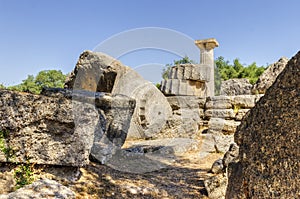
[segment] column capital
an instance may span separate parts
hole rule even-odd
[[[219,44],[215,38],[208,38],[210,39],[199,40],[195,40],[195,45],[202,50],[210,50],[214,49],[214,48],[219,46]]]

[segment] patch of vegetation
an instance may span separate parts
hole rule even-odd
[[[31,184],[34,180],[33,174],[34,165],[29,163],[23,164],[25,163],[22,163],[18,165],[14,172],[14,177],[16,181],[16,187],[14,188],[18,189],[26,185]],[[14,157],[15,153],[15,151],[7,144],[6,139],[8,138],[9,132],[10,131],[2,130],[0,132],[0,150],[5,154],[7,162]]]
[[[236,78],[247,78],[251,84],[254,84],[258,79],[261,74],[265,71],[265,67],[263,66],[257,66],[255,62],[247,66],[241,64],[238,58],[234,59],[232,64],[227,60],[223,59],[225,58],[221,56],[215,60],[216,68],[220,75],[221,79],[222,80],[226,80]]]
[[[44,87],[53,88],[63,88],[66,77],[60,70],[43,70],[45,71],[40,71],[36,77],[32,75],[28,75],[27,79],[23,80],[21,84],[7,87],[7,89],[12,90],[24,92],[29,92],[35,94],[39,94],[42,90]]]
[[[233,110],[236,115],[241,108],[239,105],[234,105]]]
[[[6,142],[6,138],[8,137],[9,133],[9,131],[0,131],[0,150],[5,154],[6,160],[6,161],[10,161],[8,160],[11,159],[14,155],[14,151]]]
[[[160,83],[156,83],[155,85],[160,91],[161,87],[161,84]]]
[[[34,180],[34,165],[32,164],[27,163],[25,164],[21,163],[23,164],[18,165],[14,172],[14,177],[16,181],[16,187],[14,188],[18,189],[21,188],[26,185],[31,184]]]

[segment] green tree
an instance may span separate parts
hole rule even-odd
[[[13,86],[8,87],[8,89],[13,90],[24,92],[28,92],[36,94],[40,93],[44,87],[53,88],[63,88],[66,76],[60,71],[54,70],[43,70],[45,71],[40,71],[36,77],[32,75],[28,75],[27,79],[23,80],[21,84]]]
[[[23,80],[22,79],[22,83],[18,85],[13,86],[9,86],[8,89],[22,92],[28,92],[36,94],[38,94],[40,91],[38,87],[35,83],[35,79],[33,75],[28,75],[27,79]]]
[[[183,57],[182,59],[178,60],[174,60],[173,63],[169,64],[166,64],[165,68],[163,68],[162,74],[162,78],[164,79],[168,79],[168,76],[170,71],[172,67],[177,65],[184,64],[195,64],[195,61],[192,60],[187,56]]]
[[[260,75],[264,72],[265,68],[262,66],[257,66],[255,62],[247,66],[242,65],[239,60],[237,58],[233,60],[233,64],[230,64],[229,60],[225,61],[224,57],[219,57],[215,60],[216,68],[221,80],[226,80],[234,78],[247,78],[251,84],[254,84],[258,79]]]
[[[46,70],[39,72],[35,79],[35,84],[41,88],[42,89],[43,87],[54,88],[63,88],[66,77],[61,71],[55,70]]]
[[[5,89],[5,86],[2,84],[0,84],[0,89]]]

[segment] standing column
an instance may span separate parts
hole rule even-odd
[[[195,42],[196,46],[200,49],[200,65],[202,65],[204,67],[208,67],[207,73],[208,72],[209,81],[207,82],[208,86],[208,96],[214,96],[214,53],[213,49],[219,46],[219,44],[216,39],[212,38],[210,39],[200,40],[196,40]]]

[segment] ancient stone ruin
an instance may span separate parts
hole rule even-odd
[[[73,91],[61,89],[50,89],[44,91],[42,95],[36,95],[5,90],[0,90],[0,120],[1,140],[6,150],[0,150],[0,162],[13,162],[43,164],[71,166],[82,166],[88,164],[90,155],[95,158],[100,162],[104,162],[110,157],[115,149],[121,147],[125,141],[135,104],[134,100],[125,96],[112,96],[108,94],[83,91]]]
[[[236,79],[231,79],[224,81],[221,82],[220,95],[234,96],[237,95],[251,95],[251,90],[253,86],[254,85],[250,84],[249,80],[245,78],[240,78]]]
[[[254,108],[248,113],[235,133],[235,141],[239,147],[239,161],[229,165],[229,180],[227,189],[226,198],[230,199],[235,198],[299,198],[300,194],[299,186],[300,182],[299,162],[300,156],[299,138],[300,132],[300,103],[299,99],[300,87],[300,51],[287,64],[284,70],[278,76],[274,84],[268,89],[263,97],[259,100]]]
[[[270,65],[265,71],[259,78],[257,82],[255,84],[252,89],[252,93],[255,94],[255,93],[264,94],[269,87],[273,84],[277,77],[283,70],[288,62],[288,59],[284,57],[282,57],[276,62]]]
[[[200,49],[200,64],[182,64],[172,67],[169,74],[167,80],[163,80],[161,84],[161,88],[162,92],[166,95],[187,96],[196,96],[200,97],[213,96],[214,94],[214,56],[213,49],[219,46],[218,42],[214,39],[208,39],[204,40],[196,40],[195,43]]]
[[[136,139],[139,138],[150,138],[162,129],[166,123],[167,120],[171,114],[171,108],[168,102],[162,93],[150,82],[142,78],[139,74],[129,67],[125,66],[120,62],[109,56],[98,52],[85,51],[81,54],[74,70],[66,83],[66,88],[80,90],[82,89],[94,92],[105,92],[113,94],[126,95],[136,100],[136,107],[129,127],[128,138]]]
[[[45,88],[40,95],[4,90],[0,90],[0,162],[5,163],[48,165],[74,171],[77,180],[79,167],[87,166],[91,161],[108,165],[117,170],[138,174],[160,169],[166,167],[166,161],[174,162],[174,157],[196,149],[201,152],[197,157],[201,159],[212,153],[224,154],[222,158],[217,160],[211,168],[212,177],[204,180],[204,185],[210,198],[295,198],[300,195],[299,190],[299,124],[300,52],[286,64],[287,60],[283,59],[269,67],[267,71],[253,88],[246,79],[236,79],[223,82],[221,96],[214,96],[214,60],[213,49],[219,45],[215,39],[207,39],[194,41],[200,49],[200,64],[182,64],[172,67],[167,80],[162,81],[161,91],[129,67],[109,56],[98,52],[85,51],[80,56],[76,66],[66,81],[64,89]],[[62,198],[75,198],[74,192],[54,181],[45,178],[2,198],[10,198],[18,197],[24,192],[28,198],[32,194],[36,198],[42,197],[36,190],[45,189],[47,193],[59,188]],[[121,148],[126,140],[127,148]],[[279,76],[276,80],[270,76]],[[4,182],[13,184],[13,180]]]

